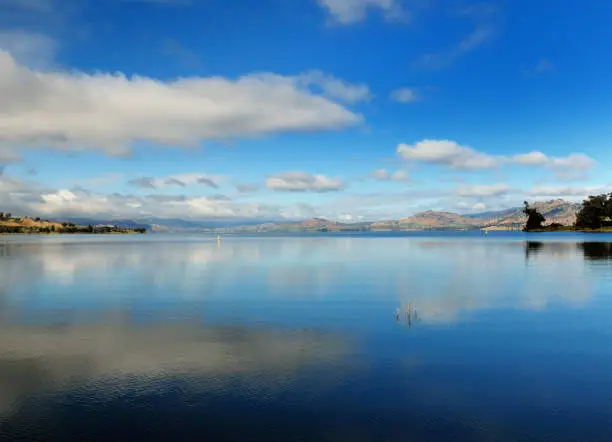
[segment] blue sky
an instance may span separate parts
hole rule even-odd
[[[562,198],[580,201],[586,194],[606,192],[612,187],[606,172],[612,162],[607,121],[611,114],[612,88],[609,82],[612,3],[559,1],[494,0],[486,2],[443,0],[139,0],[0,0],[0,164],[0,207],[22,214],[138,217],[151,216],[199,219],[234,218],[265,219],[324,217],[346,221],[400,218],[428,208],[464,213],[518,206],[524,200]]]

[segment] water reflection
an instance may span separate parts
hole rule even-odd
[[[529,261],[530,257],[533,257],[538,255],[541,251],[544,246],[544,242],[531,241],[527,241],[525,244],[525,255],[526,261]]]
[[[145,241],[104,243],[44,242],[11,245],[11,257],[4,257],[0,267],[2,315],[34,320],[41,315],[63,311],[97,312],[122,309],[149,319],[160,313],[182,319],[181,311],[198,314],[210,320],[221,318],[282,323],[291,319],[305,321],[311,326],[335,319],[358,321],[357,307],[370,303],[376,309],[388,305],[393,312],[399,302],[403,312],[409,303],[419,311],[422,321],[429,323],[452,322],[467,312],[505,308],[540,309],[560,302],[578,305],[587,301],[593,290],[590,260],[606,261],[612,253],[610,243],[535,241],[475,241],[392,238],[317,238],[233,238],[224,240],[221,248],[214,240],[183,242]],[[301,302],[299,316],[293,308],[295,302]],[[340,309],[338,303],[354,303]]]
[[[557,243],[553,242],[531,241],[525,242],[525,255],[527,261],[539,255],[543,252],[549,255],[559,256],[566,255],[582,255],[586,261],[608,260],[612,258],[612,242],[579,242],[573,243],[561,242]]]
[[[525,241],[523,236],[499,239],[491,235],[487,239],[405,238],[225,238],[220,245],[215,239],[82,241],[32,240],[11,243],[10,252],[0,259],[0,440],[318,440],[526,440],[597,440],[612,432],[611,423],[597,416],[612,412],[608,392],[612,390],[609,312],[612,308],[605,295],[612,289],[610,244],[575,241]],[[588,417],[581,410],[599,410]]]
[[[583,242],[585,243],[580,243],[580,247],[584,255],[585,259],[590,260],[596,261],[601,260],[610,260],[612,257],[612,243],[594,242]]]
[[[250,387],[254,389],[262,386],[281,385],[291,381],[299,370],[311,364],[332,364],[334,360],[342,359],[347,349],[346,340],[339,335],[306,331],[284,331],[262,328],[218,327],[205,327],[197,323],[139,325],[137,321],[126,318],[119,320],[121,314],[109,322],[110,316],[82,323],[78,321],[32,325],[1,324],[0,330],[0,416],[15,410],[22,401],[34,393],[41,394],[68,388],[74,389],[87,384],[134,378],[151,380],[181,376],[214,377],[217,389],[238,376],[257,378]]]
[[[424,322],[439,323],[458,321],[462,314],[482,310],[517,309],[541,309],[547,306],[562,303],[579,306],[587,302],[593,291],[591,271],[584,263],[581,245],[572,242],[520,241],[481,242],[455,241],[424,241],[416,244],[419,251],[418,262],[412,262],[410,268],[405,268],[401,274],[396,274],[399,292],[398,296],[406,305],[409,301],[418,308]]]

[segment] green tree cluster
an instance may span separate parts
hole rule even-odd
[[[576,227],[587,229],[598,229],[612,226],[612,193],[608,194],[603,194],[595,196],[589,196],[588,199],[584,200],[581,211],[578,213],[576,221]]]
[[[545,221],[545,217],[534,208],[530,207],[529,203],[526,201],[524,202],[525,208],[524,206],[523,212],[527,217],[526,224],[523,231],[531,231],[535,230],[542,229],[543,225]]]
[[[0,233],[22,233],[22,227],[18,226],[0,226]]]

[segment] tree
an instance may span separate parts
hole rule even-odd
[[[608,195],[604,194],[594,196],[590,196],[585,200],[583,202],[581,210],[577,215],[576,226],[581,228],[596,229],[612,225],[612,193]]]
[[[89,233],[93,233],[94,232],[94,228],[92,224],[89,224],[87,228],[87,229]]]
[[[585,258],[589,260],[608,260],[612,259],[612,243],[606,242],[584,242],[579,244],[582,249],[585,257]]]
[[[11,218],[12,216],[12,214],[10,213],[6,213],[5,216],[7,218]]]
[[[527,220],[523,231],[530,231],[540,229],[542,228],[542,225],[545,221],[545,217],[534,208],[530,207],[528,202],[526,200],[524,203],[525,207],[522,212],[527,216]]]

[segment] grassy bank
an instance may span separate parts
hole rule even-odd
[[[4,215],[0,217],[0,235],[27,234],[34,234],[38,235],[43,234],[141,234],[146,233],[146,229],[142,228],[124,228],[117,226],[108,226],[78,225],[68,222],[58,222],[28,217],[14,217]]]
[[[558,232],[567,232],[590,233],[612,233],[612,227],[605,227],[597,229],[589,229],[581,228],[573,226],[546,226],[541,229],[535,229],[527,231],[529,233],[535,233]]]

